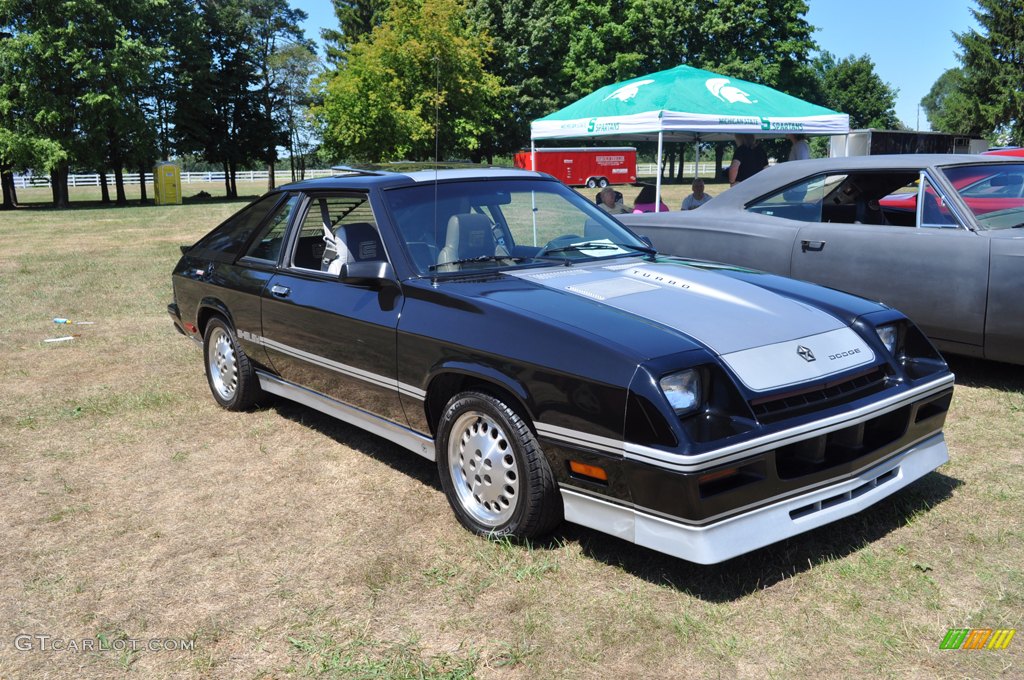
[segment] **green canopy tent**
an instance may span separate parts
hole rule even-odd
[[[620,140],[658,141],[657,205],[660,201],[662,159],[664,142],[706,142],[731,140],[736,133],[747,133],[765,137],[778,137],[786,134],[821,135],[846,134],[849,130],[848,116],[783,93],[766,86],[731,78],[689,66],[682,66],[606,86],[562,109],[531,123],[531,148],[536,149],[536,140],[592,138],[612,138]]]

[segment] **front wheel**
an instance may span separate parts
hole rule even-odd
[[[589,178],[586,183],[587,187],[592,189],[597,187],[597,182],[595,178]]]
[[[439,424],[436,455],[442,487],[459,521],[477,535],[534,538],[550,532],[562,519],[562,505],[556,483],[538,442],[525,421],[512,408],[496,397],[481,392],[465,392],[454,397],[448,404]]]
[[[229,324],[222,317],[214,317],[207,325],[204,335],[204,355],[207,379],[212,393],[216,401],[227,410],[236,411],[247,410],[253,406],[261,394],[257,375],[251,362],[239,345],[235,334]]]

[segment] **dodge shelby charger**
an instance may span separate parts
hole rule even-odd
[[[203,345],[206,374],[215,401],[230,410],[248,409],[267,393],[293,400],[371,431],[435,462],[445,494],[462,525],[482,536],[536,537],[567,520],[697,563],[717,563],[858,512],[924,476],[948,459],[942,429],[952,395],[953,375],[917,326],[894,309],[847,294],[756,271],[661,255],[586,198],[545,175],[525,171],[453,170],[403,174],[360,171],[283,186],[249,205],[184,251],[173,273],[174,300],[168,309],[177,329]]]

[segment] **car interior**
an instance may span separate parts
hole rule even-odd
[[[781,192],[756,202],[747,208],[752,212],[808,222],[888,225],[913,227],[916,223],[916,211],[881,205],[880,201],[893,194],[916,193],[919,171],[865,172],[819,176],[788,187]]]

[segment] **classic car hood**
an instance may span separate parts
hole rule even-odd
[[[692,338],[718,353],[750,389],[765,390],[803,382],[873,362],[874,353],[861,337],[842,321],[820,309],[756,285],[700,267],[664,260],[657,262],[602,263],[514,272],[508,274],[542,287],[589,300],[639,317]]]

